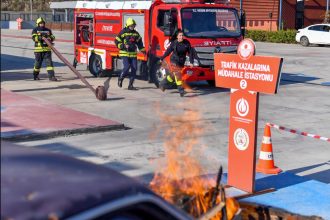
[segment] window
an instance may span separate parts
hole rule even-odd
[[[326,32],[330,32],[330,26],[324,25],[323,27],[323,31]]]
[[[177,31],[177,13],[176,9],[172,9],[170,10],[160,10],[158,11],[157,22],[157,27],[162,30],[165,34],[167,36],[175,32],[176,29]]]
[[[223,8],[183,8],[182,11],[182,22],[183,26],[184,34],[189,37],[203,38],[218,37],[240,37],[240,29],[237,11],[235,10]],[[250,26],[253,26],[253,21],[251,21]]]
[[[323,25],[317,25],[313,26],[309,28],[308,29],[308,30],[319,31],[323,31]]]

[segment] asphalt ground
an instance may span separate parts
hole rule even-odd
[[[197,111],[200,117],[195,118],[196,122],[206,126],[203,133],[196,135],[203,152],[198,154],[198,159],[201,163],[205,174],[215,173],[221,163],[227,171],[228,120],[229,116],[229,90],[209,87],[205,82],[191,84],[192,90],[182,99],[175,90],[169,90],[164,93],[145,81],[136,81],[137,91],[130,91],[126,89],[128,81],[124,81],[124,89],[117,88],[117,78],[111,78],[107,101],[99,102],[95,97],[58,58],[53,55],[56,73],[60,82],[50,82],[46,79],[45,68],[41,71],[42,80],[37,82],[32,80],[33,61],[33,42],[27,38],[6,37],[3,35],[30,36],[30,30],[15,31],[1,30],[1,88],[9,91],[39,99],[74,110],[122,123],[131,129],[120,131],[105,132],[59,137],[50,139],[19,142],[20,145],[46,149],[50,151],[62,153],[113,168],[125,174],[139,178],[146,182],[150,181],[155,171],[164,160],[164,133],[169,126],[161,119],[160,112],[170,115],[179,115],[188,110]],[[289,128],[296,129],[330,138],[330,66],[329,59],[330,47],[304,47],[297,45],[262,43],[257,42],[257,55],[279,56],[284,58],[281,83],[278,94],[274,95],[260,95],[259,111],[257,152],[259,152],[265,123],[269,122]],[[275,164],[287,173],[323,184],[329,188],[330,178],[330,143],[323,141],[272,129],[272,136]],[[54,32],[58,39],[65,39],[66,42],[56,42],[55,46],[71,62],[73,58],[73,43],[66,41],[73,40],[73,32]],[[95,86],[103,84],[106,78],[95,78],[91,76],[84,65],[80,65],[76,68]],[[290,186],[296,186],[295,182],[288,183],[287,178],[283,178],[283,182]],[[329,200],[325,200],[326,205],[330,204]],[[155,137],[154,132],[160,133]],[[176,125],[180,129],[181,123]]]

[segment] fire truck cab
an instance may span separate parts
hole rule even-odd
[[[236,53],[238,45],[243,38],[244,23],[244,14],[239,12],[234,8],[229,6],[226,2],[214,0],[158,0],[136,1],[127,0],[123,1],[109,1],[105,2],[87,1],[78,1],[74,13],[75,19],[74,32],[75,36],[74,41],[75,57],[74,66],[78,63],[87,64],[91,73],[95,76],[100,76],[104,71],[119,72],[123,67],[122,61],[119,55],[119,50],[115,44],[115,39],[121,29],[125,27],[125,20],[130,17],[134,19],[137,24],[136,29],[141,35],[147,54],[138,53],[138,66],[137,75],[141,78],[146,79],[158,85],[168,71],[167,68],[158,64],[159,57],[163,55],[174,36],[176,30],[181,29],[183,30],[185,38],[190,41],[194,51],[194,67],[185,67],[182,71],[183,80],[188,81],[196,81],[207,80],[210,84],[214,84],[214,64],[213,53],[217,52],[232,53]],[[169,63],[169,56],[165,62]]]

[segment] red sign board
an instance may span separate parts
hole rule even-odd
[[[254,192],[255,172],[256,144],[257,130],[259,92],[273,94],[277,92],[283,59],[278,57],[274,57],[254,56],[255,52],[255,45],[253,41],[249,39],[245,39],[238,45],[238,54],[225,54],[219,53],[215,54],[215,73],[216,85],[219,87],[232,88],[230,107],[229,145],[228,160],[228,184],[242,190],[249,192]]]
[[[252,40],[246,38],[239,46],[238,55],[232,54],[216,53],[214,56],[216,85],[219,87],[239,89],[264,93],[273,94],[277,93],[283,59],[278,57],[254,56],[254,44]]]
[[[257,92],[250,92],[243,90],[235,90],[233,88],[230,98],[230,115],[229,138],[228,167],[228,185],[234,186],[245,191],[250,192],[254,192],[255,163],[256,147],[257,120],[258,106],[258,98],[259,96]]]
[[[216,81],[216,85],[220,87],[240,89],[251,91],[256,91],[264,93],[273,94],[277,93],[278,86],[280,77],[280,71],[282,63],[282,58],[273,57],[253,56],[247,60],[243,60],[237,55],[233,54],[229,54],[217,53],[215,56]]]

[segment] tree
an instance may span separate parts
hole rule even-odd
[[[22,11],[29,12],[30,10],[30,2],[27,0],[2,0],[1,3],[1,7],[2,11]],[[49,4],[51,0],[32,0],[33,7],[33,11],[50,11]],[[59,1],[68,1],[66,0],[56,0]]]
[[[325,13],[324,23],[330,23],[330,11],[329,11]]]

